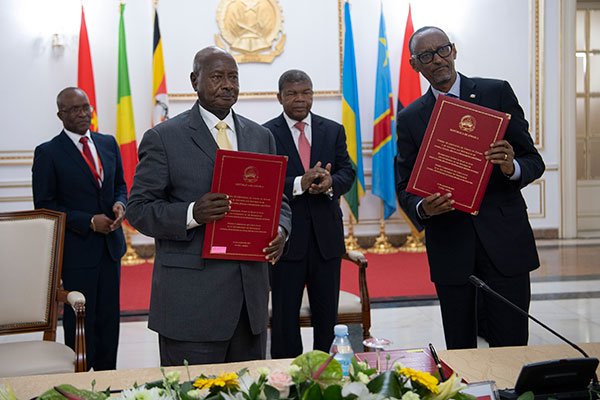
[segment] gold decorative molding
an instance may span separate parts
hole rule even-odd
[[[544,16],[545,0],[531,0],[530,6],[533,12],[533,38],[534,50],[533,59],[531,64],[530,97],[531,107],[532,105],[530,121],[533,121],[533,137],[534,143],[538,149],[542,150],[544,145],[544,72]]]
[[[31,185],[31,181],[7,181],[5,182],[0,182],[0,189],[4,189],[23,188],[31,188],[32,184]]]
[[[3,197],[0,197],[0,203],[14,203],[29,202],[33,202],[33,197],[31,196],[7,196]]]
[[[538,193],[539,197],[538,198],[539,209],[539,213],[528,213],[529,219],[544,219],[546,216],[546,180],[542,178],[531,183],[529,186],[533,187],[534,186],[539,186]]]
[[[33,161],[33,151],[29,150],[0,150],[0,165],[31,165]]]

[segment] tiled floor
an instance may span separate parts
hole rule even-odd
[[[532,274],[532,290],[533,298],[530,313],[573,342],[600,342],[600,257],[600,240],[584,240],[582,241],[547,241],[538,243],[542,267]],[[435,304],[379,308],[376,304],[372,311],[372,336],[383,337],[391,340],[394,348],[421,347],[430,342],[440,349],[445,349],[439,307]],[[120,344],[118,362],[119,369],[159,366],[157,335],[146,328],[146,321],[130,321],[121,323]],[[560,343],[560,339],[554,336],[533,322],[530,322],[530,344],[543,344]],[[305,349],[310,349],[312,344],[312,329],[303,329],[303,340]],[[6,337],[0,337],[0,342],[11,341]],[[59,340],[62,340],[62,330],[59,329]],[[480,341],[480,347],[486,346],[486,342]]]

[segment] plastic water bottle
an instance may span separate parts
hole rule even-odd
[[[335,336],[330,349],[330,354],[335,354],[334,359],[341,363],[343,375],[345,377],[349,376],[350,367],[354,354],[348,335],[348,326],[341,324],[334,326],[334,332]]]

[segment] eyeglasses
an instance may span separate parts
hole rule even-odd
[[[93,108],[90,104],[86,104],[84,105],[78,106],[74,106],[70,108],[66,109],[63,109],[60,111],[74,115],[79,115],[82,111],[86,114],[92,113],[93,112]]]
[[[436,54],[442,58],[447,58],[452,53],[453,45],[451,42],[446,44],[439,47],[433,51],[426,51],[416,55],[412,55],[412,57],[417,59],[421,64],[428,64],[432,62]]]

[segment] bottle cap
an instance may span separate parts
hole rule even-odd
[[[335,325],[334,330],[334,335],[339,336],[347,336],[348,334],[348,329],[347,325],[341,324],[337,324],[339,325]]]

